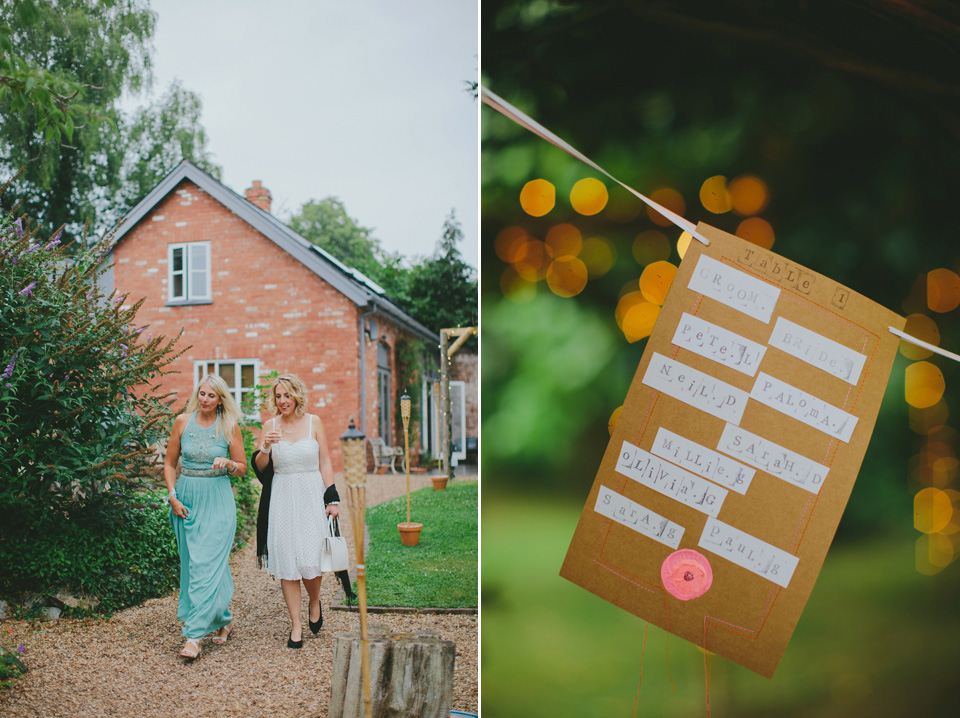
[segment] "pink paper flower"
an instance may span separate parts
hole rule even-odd
[[[706,557],[697,551],[690,549],[681,549],[669,555],[664,561],[661,567],[661,579],[666,590],[674,597],[684,601],[690,600],[703,595],[710,589],[713,579],[712,569]]]

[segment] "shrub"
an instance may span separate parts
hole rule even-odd
[[[95,597],[99,605],[77,611],[91,610],[106,613],[140,603],[149,598],[164,595],[176,587],[179,574],[179,562],[175,540],[169,521],[169,508],[162,502],[166,492],[140,493],[141,502],[129,501],[123,509],[97,514],[89,512],[61,521],[56,531],[39,534],[10,537],[0,543],[0,564],[12,569],[0,574],[0,593],[22,602],[30,593],[48,597],[64,591],[79,597]]]
[[[16,679],[20,677],[27,669],[20,660],[17,654],[0,645],[0,689],[7,689],[11,688]]]
[[[134,323],[139,305],[126,306],[126,296],[104,295],[97,284],[111,243],[108,237],[89,248],[60,246],[60,231],[47,240],[34,236],[26,217],[0,216],[0,538],[1,592],[10,595],[27,590],[68,586],[100,595],[105,606],[129,605],[169,588],[172,531],[163,528],[167,512],[144,505],[144,488],[155,487],[155,444],[165,436],[171,415],[166,397],[155,395],[163,370],[177,355],[174,339],[169,341]]]

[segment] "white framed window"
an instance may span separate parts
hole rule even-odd
[[[216,374],[224,380],[243,411],[249,409],[249,416],[259,416],[259,406],[255,400],[260,371],[260,363],[258,359],[239,359],[235,360],[194,360],[194,389],[198,386],[204,377],[210,374]],[[254,404],[250,407],[244,407],[244,400],[249,396],[254,396]]]
[[[212,300],[211,278],[212,274],[211,261],[211,250],[209,241],[173,244],[168,245],[168,302],[208,302]]]

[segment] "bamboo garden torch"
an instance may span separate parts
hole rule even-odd
[[[411,414],[411,398],[405,391],[400,400],[401,415],[404,431],[406,482],[407,516],[407,520],[398,524],[402,545],[407,546],[414,546],[418,545],[423,524],[411,521],[411,508],[409,462],[409,426]]]
[[[369,648],[367,625],[364,554],[366,451],[364,434],[356,429],[352,414],[348,429],[340,438],[344,465],[344,471],[356,558],[359,609],[361,628],[362,676],[365,718],[371,718],[372,712],[370,683]]]
[[[410,495],[409,447],[409,426],[411,415],[411,398],[405,391],[400,400],[401,415],[404,434],[404,455],[406,482],[407,514],[407,522],[411,522]]]

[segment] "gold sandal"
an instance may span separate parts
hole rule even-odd
[[[180,653],[180,655],[191,660],[197,658],[201,651],[199,639],[187,639]],[[190,650],[192,646],[194,650]]]

